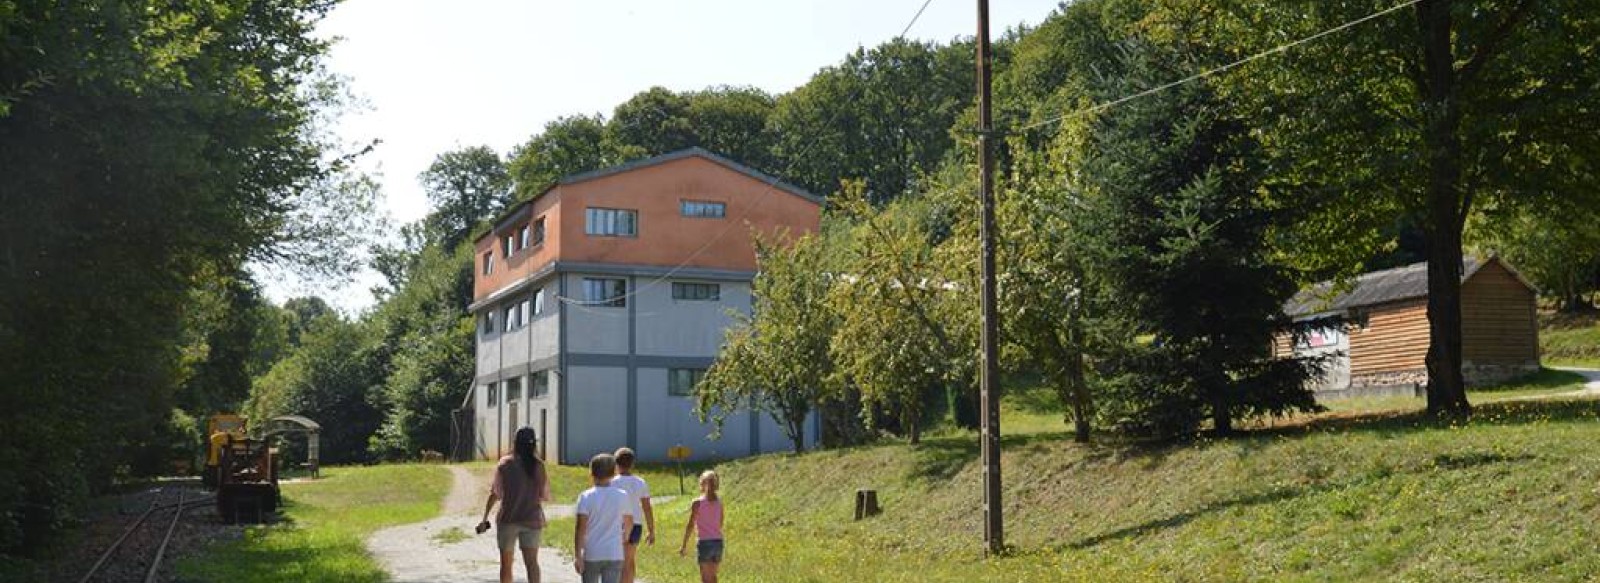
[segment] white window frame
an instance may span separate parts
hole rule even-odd
[[[532,315],[535,317],[545,314],[545,307],[546,294],[544,288],[539,288],[534,293],[532,297]]]
[[[540,216],[531,223],[532,233],[531,246],[540,246],[544,241],[546,236],[545,217]]]
[[[704,301],[715,302],[720,301],[720,284],[701,282],[684,282],[674,281],[671,285],[672,298],[677,301]],[[689,290],[710,291],[708,295],[702,296],[698,293],[689,293]]]
[[[599,207],[588,207],[586,211],[585,230],[586,235],[593,236],[618,237],[638,237],[638,211],[633,209],[623,209]],[[627,216],[627,220],[622,219]]]
[[[482,274],[486,276],[488,275],[492,275],[494,270],[494,259],[493,250],[485,252],[482,256]]]
[[[499,403],[500,393],[498,389],[498,383],[494,382],[490,382],[485,385],[487,408],[493,408],[497,407]]]
[[[687,218],[720,219],[726,218],[726,203],[718,201],[681,199],[680,204],[680,216]],[[716,212],[711,212],[714,208]]]
[[[531,224],[524,224],[519,228],[518,235],[518,239],[519,249],[525,249],[529,247],[531,243]]]
[[[623,278],[606,278],[584,277],[583,282],[584,299],[586,305],[598,307],[612,307],[619,308],[626,307],[628,290],[627,280]],[[615,295],[604,295],[598,296],[594,293],[597,285],[607,285],[620,282],[620,293]],[[608,292],[615,290],[602,290]]]
[[[529,386],[528,397],[531,399],[537,399],[547,397],[549,392],[550,369],[534,371],[529,377]]]

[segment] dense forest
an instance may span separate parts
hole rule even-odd
[[[827,411],[827,444],[891,434],[914,440],[933,423],[974,424],[977,328],[973,45],[896,40],[855,51],[783,95],[731,85],[684,91],[648,87],[608,113],[576,112],[551,122],[509,153],[481,146],[442,152],[419,178],[432,204],[427,218],[378,237],[373,206],[380,185],[350,168],[368,147],[338,143],[325,130],[347,103],[343,86],[320,67],[329,47],[310,34],[333,1],[275,0],[172,3],[108,0],[68,3],[0,0],[0,362],[0,554],[32,548],[75,520],[86,497],[121,480],[176,471],[173,460],[193,460],[205,415],[235,409],[255,418],[293,412],[324,421],[323,460],[335,464],[415,457],[421,449],[448,451],[450,410],[460,406],[472,377],[471,240],[491,217],[563,176],[691,146],[703,146],[829,197],[824,231],[793,246],[762,246],[761,307],[737,326],[699,393],[708,416],[731,405],[755,406],[785,421],[797,443],[806,412]],[[1162,438],[1229,429],[1237,420],[1317,407],[1301,384],[1321,363],[1264,359],[1272,334],[1296,330],[1279,308],[1301,284],[1420,259],[1449,267],[1465,252],[1499,253],[1524,270],[1559,309],[1590,309],[1600,274],[1600,93],[1600,6],[1579,0],[1416,2],[1287,50],[1280,47],[1394,7],[1381,1],[1263,3],[1184,0],[1077,0],[1034,27],[1005,32],[995,45],[1004,366],[1056,389],[1079,440],[1103,431]],[[269,303],[247,265],[268,265],[334,279],[357,269],[348,250],[370,246],[370,266],[384,276],[376,305],[360,314],[341,313],[316,296]],[[1429,404],[1439,414],[1466,411],[1465,395],[1441,376]],[[1450,317],[1438,317],[1434,336],[1449,338]],[[1444,292],[1431,311],[1460,310]],[[1448,367],[1449,345],[1429,362]]]

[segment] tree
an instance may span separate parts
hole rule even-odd
[[[833,368],[828,348],[838,320],[827,302],[834,280],[827,267],[826,250],[814,235],[791,240],[787,235],[757,241],[759,272],[753,284],[754,310],[749,316],[740,315],[726,334],[726,341],[715,362],[697,388],[697,412],[703,421],[709,418],[720,429],[728,413],[744,408],[766,412],[782,427],[797,453],[805,450],[805,420],[826,397],[827,378]]]
[[[369,315],[367,323],[378,341],[372,351],[383,353],[379,358],[387,363],[381,389],[369,395],[375,408],[383,412],[383,420],[369,446],[373,455],[390,459],[409,457],[422,449],[449,451],[450,412],[459,406],[464,392],[474,384],[475,324],[466,307],[471,300],[471,273],[474,251],[471,243],[463,242],[452,251],[434,244],[419,252],[410,280]]]
[[[175,394],[184,378],[185,304],[206,273],[237,273],[244,261],[281,257],[268,246],[290,240],[309,242],[332,231],[306,228],[302,220],[322,217],[310,208],[329,199],[306,192],[335,172],[332,152],[317,134],[317,114],[329,97],[318,66],[327,44],[310,33],[331,3],[306,0],[270,0],[246,3],[94,0],[66,3],[25,0],[0,7],[0,169],[0,319],[0,553],[46,543],[52,529],[71,522],[88,494],[135,470],[126,462],[163,445],[160,429],[171,419]]]
[[[901,200],[880,213],[867,202],[861,183],[849,183],[835,206],[854,222],[840,281],[831,292],[829,303],[839,315],[839,325],[829,347],[835,366],[831,381],[838,390],[858,389],[871,422],[874,407],[888,412],[900,431],[914,443],[919,442],[929,395],[942,397],[945,412],[963,426],[975,426],[975,396],[977,324],[969,303],[961,301],[962,291],[974,288],[972,261],[940,252],[935,246],[927,201],[918,199]]]
[[[466,241],[480,224],[506,205],[509,200],[512,186],[511,178],[498,154],[485,145],[441,153],[419,177],[433,210],[424,221],[424,227],[443,248],[452,249],[461,242]]]
[[[1538,208],[1526,208],[1503,212],[1490,208],[1469,223],[1467,235],[1483,253],[1502,255],[1545,294],[1556,299],[1559,310],[1565,312],[1588,312],[1596,309],[1588,295],[1600,280],[1600,230],[1594,227],[1600,223],[1600,212],[1595,208],[1579,204],[1560,203]]]
[[[776,102],[772,96],[756,87],[711,87],[688,95],[687,113],[696,137],[694,144],[758,169],[775,170],[775,161],[771,153],[774,137],[768,122]]]
[[[601,116],[574,115],[557,119],[547,124],[541,132],[513,151],[507,164],[508,170],[516,185],[516,201],[529,200],[562,177],[605,167],[620,162],[621,156],[604,138],[606,123]]]
[[[653,156],[693,146],[698,143],[698,135],[689,114],[690,99],[661,86],[657,86],[641,92],[616,107],[610,120],[605,127],[605,139],[625,160]]]
[[[1600,12],[1594,3],[1569,0],[1454,1],[1422,0],[1411,7],[1297,49],[1293,57],[1229,78],[1241,93],[1259,98],[1253,112],[1274,171],[1267,185],[1282,204],[1316,210],[1288,235],[1284,248],[1305,266],[1347,274],[1361,259],[1388,244],[1381,228],[1403,214],[1416,217],[1426,240],[1429,289],[1428,412],[1435,414],[1469,413],[1462,376],[1460,283],[1464,225],[1481,207],[1534,208],[1562,198],[1596,205],[1594,160],[1600,157],[1600,96],[1594,92],[1600,73],[1586,58],[1600,49]],[[1191,11],[1216,16],[1206,41],[1239,53],[1259,50],[1284,38],[1302,37],[1390,6],[1376,1],[1287,6],[1241,4]],[[1240,34],[1268,29],[1274,34]]]
[[[1245,121],[1231,103],[1205,82],[1195,82],[1119,106],[1099,119],[1081,162],[1079,187],[1086,209],[1079,226],[1093,255],[1093,267],[1116,299],[1113,314],[1153,340],[1128,347],[1120,368],[1126,378],[1117,397],[1127,426],[1165,437],[1195,430],[1203,410],[1217,433],[1228,434],[1239,416],[1317,410],[1317,405],[1304,382],[1315,370],[1315,363],[1296,359],[1272,359],[1268,353],[1275,334],[1287,329],[1281,306],[1296,290],[1294,273],[1268,259],[1267,230],[1280,220],[1259,195],[1260,169],[1253,164],[1259,146],[1249,137]],[[1163,79],[1182,78],[1203,65],[1206,55],[1192,47],[1158,44],[1137,36],[1126,41],[1127,76],[1102,89],[1104,96],[1120,96]]]
[[[320,316],[311,322],[294,352],[256,380],[245,408],[246,416],[257,421],[287,414],[301,415],[323,423],[321,435],[321,460],[329,464],[349,463],[368,460],[368,439],[379,425],[380,413],[370,403],[370,394],[382,379],[380,362],[373,358],[365,342],[368,333],[361,324],[348,322],[336,314]]]
[[[824,68],[804,85],[778,98],[771,119],[775,137],[774,156],[788,168],[784,174],[803,186],[821,194],[835,192],[846,179],[864,180],[869,199],[877,205],[914,189],[921,175],[933,172],[954,143],[950,130],[971,102],[974,83],[970,44],[958,43],[943,46],[897,38],[869,50],[859,49],[837,66]]]

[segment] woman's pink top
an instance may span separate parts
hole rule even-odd
[[[723,507],[720,500],[708,500],[704,498],[697,499],[698,509],[695,518],[695,526],[699,540],[722,540]]]

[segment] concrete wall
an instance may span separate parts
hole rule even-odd
[[[573,366],[568,368],[565,394],[568,426],[561,457],[562,463],[582,463],[596,453],[611,452],[627,443],[627,385],[628,371],[626,367],[597,366]]]
[[[725,330],[732,322],[729,310],[748,313],[751,306],[750,283],[742,281],[723,281],[686,279],[661,280],[658,284],[642,290],[637,297],[636,352],[642,355],[694,357],[714,357],[722,344]],[[675,300],[672,296],[672,282],[697,283],[713,283],[720,286],[721,301]],[[656,278],[638,278],[642,284]]]

